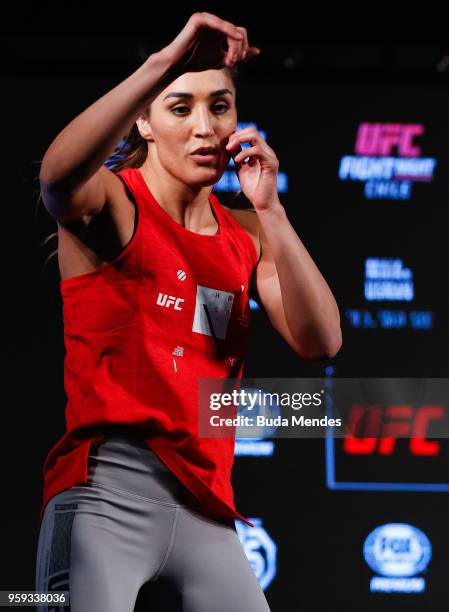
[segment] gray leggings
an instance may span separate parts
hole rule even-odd
[[[36,570],[36,591],[66,590],[70,592],[71,608],[37,607],[38,612],[60,611],[71,612],[134,612],[138,593],[142,586],[146,604],[137,608],[148,612],[259,612],[269,612],[268,603],[245,554],[232,521],[228,524],[207,517],[199,511],[197,501],[143,441],[122,429],[112,428],[103,442],[92,446],[88,461],[88,482],[63,491],[52,498],[45,508],[39,535]]]

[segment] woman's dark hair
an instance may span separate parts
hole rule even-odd
[[[105,165],[114,172],[127,168],[137,168],[143,165],[146,159],[148,151],[147,142],[140,134],[135,121],[126,135],[115,149],[111,156],[105,161]],[[239,74],[237,66],[225,67],[223,68],[231,79],[236,88],[237,81]],[[45,246],[51,238],[57,238],[59,232],[55,231],[41,241],[41,247]],[[57,254],[58,250],[57,248],[48,255],[43,264],[42,269],[43,271],[51,257]],[[36,207],[36,213],[40,201],[42,201],[42,193],[39,189],[39,195]],[[142,115],[149,117],[150,107]]]

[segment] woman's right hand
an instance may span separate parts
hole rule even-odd
[[[238,62],[245,62],[260,54],[260,49],[249,45],[246,28],[237,26],[212,14],[204,12],[197,12],[191,16],[185,26],[174,40],[167,46],[157,53],[166,59],[173,70],[181,72],[193,72],[231,67]],[[227,42],[227,49],[224,47]]]

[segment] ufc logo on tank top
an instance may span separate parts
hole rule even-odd
[[[172,307],[177,310],[182,310],[180,303],[184,302],[184,298],[179,298],[174,296],[165,294],[160,292],[158,295],[156,302],[158,305],[168,307],[166,308]]]

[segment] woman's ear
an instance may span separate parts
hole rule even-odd
[[[136,124],[138,128],[140,135],[145,139],[151,141],[153,141],[153,137],[150,124],[147,117],[141,116],[136,120]]]

